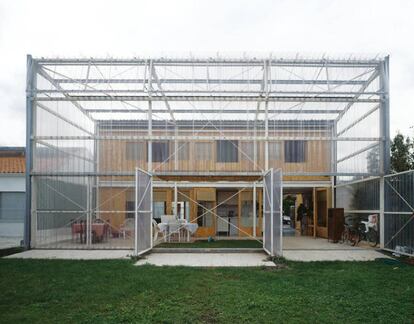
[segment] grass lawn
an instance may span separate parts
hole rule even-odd
[[[258,241],[254,240],[217,240],[210,242],[206,240],[199,240],[189,243],[162,243],[156,246],[158,248],[263,248],[263,244]]]
[[[412,323],[414,319],[414,267],[406,265],[392,265],[381,262],[353,262],[287,263],[287,268],[275,270],[260,268],[213,268],[155,267],[151,266],[135,267],[131,260],[95,261],[30,260],[14,260],[0,259],[0,323],[66,323],[81,322],[85,323],[158,322],[170,323],[185,322],[230,323],[255,322],[270,323],[287,322],[350,323],[354,322],[373,323]]]

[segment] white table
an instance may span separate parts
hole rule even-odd
[[[187,233],[187,242],[191,241],[190,240],[190,234],[194,234],[197,230],[198,228],[198,224],[180,221],[174,224],[174,225],[178,223],[179,227],[180,228],[184,229]],[[164,241],[166,241],[166,234],[169,235],[170,233],[169,234],[170,223],[160,223],[157,225],[161,233],[162,231],[164,235]]]

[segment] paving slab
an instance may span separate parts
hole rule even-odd
[[[33,259],[56,259],[79,260],[94,260],[117,259],[127,259],[129,255],[131,255],[133,251],[131,250],[50,250],[35,249],[26,251],[7,256],[6,258]]]
[[[283,255],[287,260],[296,261],[308,262],[317,261],[373,261],[378,258],[389,258],[382,253],[372,249],[349,249],[345,250],[284,250]]]
[[[274,266],[276,265],[272,262],[267,260],[267,256],[263,253],[184,253],[152,253],[145,256],[136,263],[137,266],[145,265],[148,264],[158,266],[178,266],[201,267],[251,267]]]

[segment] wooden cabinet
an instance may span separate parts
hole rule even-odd
[[[344,209],[342,208],[329,208],[328,211],[328,240],[336,243],[337,242],[342,239],[341,238],[344,227]]]

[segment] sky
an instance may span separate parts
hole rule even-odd
[[[166,53],[183,54],[221,53],[264,52],[284,53],[290,56],[295,53],[344,57],[350,54],[365,56],[390,54],[390,88],[391,136],[399,131],[407,135],[414,136],[414,71],[414,1],[347,0],[337,1],[318,0],[228,1],[221,0],[189,1],[137,1],[120,0],[116,1],[93,0],[47,1],[0,0],[0,146],[25,146],[25,99],[26,55],[31,54],[35,57],[121,57],[159,55]]]

